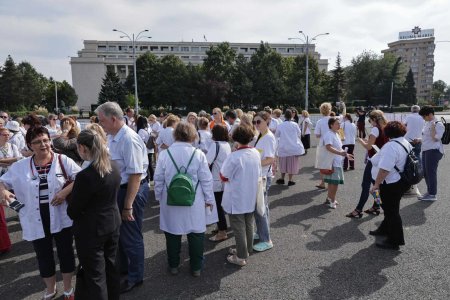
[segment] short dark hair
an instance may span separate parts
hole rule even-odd
[[[331,130],[332,125],[336,122],[339,121],[339,118],[335,117],[330,117],[328,121],[328,126]]]
[[[246,125],[239,125],[239,126],[235,128],[232,134],[232,139],[242,145],[246,145],[250,143],[254,137],[254,133],[253,129],[250,126]]]
[[[37,126],[33,126],[28,129],[25,138],[26,142],[29,148],[32,141],[33,140],[37,137],[41,135],[47,135],[50,140],[50,135],[48,129],[45,127],[39,125]]]
[[[419,115],[423,117],[424,116],[426,116],[430,114],[430,113],[434,115],[435,112],[433,107],[428,105],[424,106],[419,110]]]
[[[292,110],[290,109],[286,109],[285,113],[284,114],[286,120],[290,120],[292,117]]]
[[[401,137],[405,135],[406,133],[406,128],[401,122],[397,121],[389,121],[385,127],[384,126],[383,132],[385,136],[391,139]]]
[[[211,130],[212,135],[212,139],[215,141],[229,141],[229,137],[228,130],[223,124],[216,124]]]
[[[34,114],[30,114],[28,115],[22,119],[22,124],[31,126],[32,127],[36,126],[41,125],[41,120]]]
[[[228,110],[225,114],[225,118],[227,118],[236,119],[237,117],[237,115],[235,111],[233,110]]]

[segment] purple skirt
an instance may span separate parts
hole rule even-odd
[[[286,157],[279,157],[279,167],[280,173],[284,173],[297,175],[299,171],[299,156],[290,156]]]

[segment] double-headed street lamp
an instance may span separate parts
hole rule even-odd
[[[125,36],[120,36],[120,38],[124,38],[125,37],[129,39],[132,44],[133,54],[133,65],[134,71],[133,69],[134,77],[135,97],[135,113],[138,114],[139,108],[138,92],[137,83],[137,79],[136,58],[136,49],[135,49],[137,41],[142,38],[152,38],[148,36],[141,35],[142,33],[150,31],[147,29],[143,30],[135,36],[134,32],[131,36],[124,32],[120,30],[114,29],[113,30],[113,31],[122,33]]]
[[[324,35],[329,35],[329,33],[322,33],[317,35],[310,39],[308,35],[304,35],[306,34],[302,31],[299,31],[300,34],[303,35],[304,39],[302,38],[288,38],[288,40],[300,40],[304,43],[306,44],[306,79],[305,98],[305,110],[308,110],[308,106],[309,88],[309,42],[314,40],[318,37]]]

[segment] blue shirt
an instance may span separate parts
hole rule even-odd
[[[148,160],[146,147],[143,141],[139,135],[125,124],[120,129],[115,136],[109,135],[108,138],[108,145],[111,157],[112,160],[116,162],[119,168],[121,177],[121,184],[128,183],[129,176],[133,174],[141,174],[141,180],[147,176]]]

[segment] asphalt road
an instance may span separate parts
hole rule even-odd
[[[301,159],[302,169],[296,179],[297,185],[292,187],[272,185],[270,192],[271,234],[275,247],[269,251],[252,255],[247,266],[240,268],[226,262],[227,249],[235,243],[233,238],[220,243],[205,242],[205,267],[200,278],[194,278],[190,275],[186,241],[183,237],[182,264],[180,275],[170,276],[167,271],[164,236],[159,229],[159,208],[152,195],[145,214],[144,233],[146,252],[144,284],[120,299],[437,299],[450,299],[450,239],[449,202],[450,186],[448,177],[450,173],[450,160],[447,155],[440,163],[438,201],[431,203],[423,203],[412,197],[402,199],[401,210],[405,232],[406,245],[399,251],[381,250],[374,246],[375,238],[368,235],[368,231],[376,228],[383,216],[374,217],[365,215],[361,220],[348,219],[344,215],[355,207],[359,196],[363,167],[363,151],[357,145],[356,160],[356,170],[345,173],[345,185],[339,187],[338,198],[340,204],[336,210],[332,210],[323,205],[327,193],[314,188],[320,174],[313,168],[315,148]],[[31,244],[21,240],[20,226],[13,215],[9,214],[8,221],[11,237],[14,243],[12,252],[0,258],[0,299],[38,299],[44,287],[37,270],[37,265]],[[420,191],[424,191],[424,182],[419,184]],[[62,285],[59,281],[58,288],[62,291]]]

